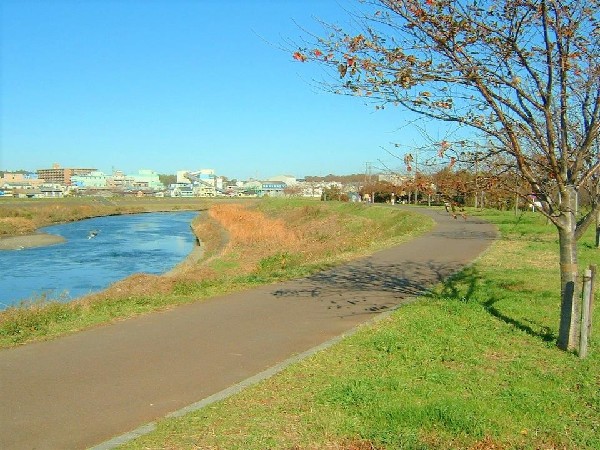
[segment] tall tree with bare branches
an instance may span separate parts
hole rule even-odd
[[[358,2],[347,29],[327,23],[322,36],[309,35],[292,57],[300,61],[314,61],[331,67],[336,77],[323,85],[332,92],[371,98],[380,108],[395,104],[429,119],[451,123],[473,132],[486,143],[474,153],[462,151],[458,142],[438,142],[438,157],[449,159],[452,164],[473,154],[481,160],[489,156],[505,161],[542,205],[539,209],[556,227],[559,238],[561,289],[561,307],[558,346],[566,350],[576,349],[578,339],[578,318],[577,284],[578,272],[577,241],[594,220],[600,209],[598,189],[600,166],[598,147],[600,123],[600,53],[599,0],[370,0]],[[584,187],[595,193],[587,211],[577,210],[577,196]]]

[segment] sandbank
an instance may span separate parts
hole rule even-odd
[[[65,238],[61,236],[44,233],[35,233],[33,234],[14,236],[0,236],[0,250],[18,250],[26,248],[38,247],[52,245],[61,243],[65,241]]]

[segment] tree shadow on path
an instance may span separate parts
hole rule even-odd
[[[273,291],[272,295],[281,298],[294,298],[308,300],[327,305],[327,309],[336,310],[345,315],[376,313],[393,308],[408,299],[427,294],[432,286],[440,282],[460,268],[458,264],[444,264],[432,261],[420,263],[406,263],[400,264],[378,263],[371,260],[365,263],[347,265],[313,275],[304,279],[293,282],[291,286]]]

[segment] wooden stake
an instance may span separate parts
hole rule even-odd
[[[592,275],[592,269],[587,269],[584,274],[583,281],[582,306],[581,311],[581,320],[579,354],[579,358],[586,358],[588,351],[588,346],[589,328],[591,320]]]

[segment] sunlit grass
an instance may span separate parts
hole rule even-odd
[[[512,214],[492,212],[487,217],[497,223],[503,236],[476,263],[439,286],[432,294],[400,309],[382,321],[362,327],[359,332],[239,394],[180,418],[159,421],[156,431],[122,447],[130,449],[167,448],[242,449],[600,449],[600,334],[593,333],[589,357],[583,360],[556,348],[560,301],[554,229],[536,215],[527,215],[517,222]],[[589,232],[580,244],[581,267],[599,260],[597,251],[587,244],[593,237]],[[594,330],[600,325],[596,316]]]

